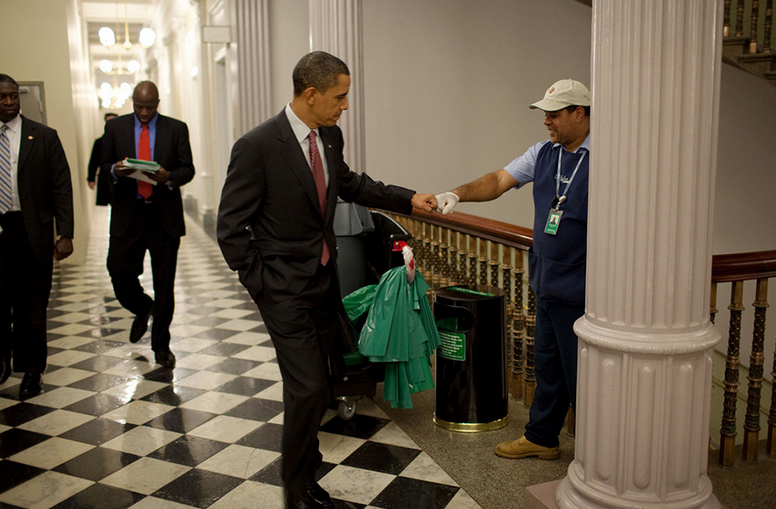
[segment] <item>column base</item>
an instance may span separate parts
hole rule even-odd
[[[706,496],[698,493],[694,498],[671,501],[659,500],[655,499],[649,500],[644,498],[619,496],[599,491],[584,493],[576,488],[570,479],[572,465],[569,476],[560,481],[555,495],[558,509],[632,509],[636,507],[640,509],[725,509],[713,494]],[[708,483],[709,491],[712,486]]]

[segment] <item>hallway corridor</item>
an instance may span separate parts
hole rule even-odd
[[[106,268],[108,208],[95,209],[86,266],[56,265],[48,315],[49,354],[43,394],[20,403],[17,397],[21,373],[16,373],[0,389],[0,506],[29,508],[174,509],[194,508],[277,509],[283,508],[279,472],[282,413],[282,386],[273,348],[256,307],[222,258],[216,243],[190,218],[181,244],[176,285],[176,306],[171,347],[178,360],[172,371],[154,365],[149,332],[137,345],[127,342],[133,317],[116,302]],[[319,434],[324,461],[319,484],[330,491],[337,508],[432,509],[475,509],[480,507],[371,400],[362,400],[352,421],[344,421],[330,409]],[[150,287],[149,259],[141,281]]]

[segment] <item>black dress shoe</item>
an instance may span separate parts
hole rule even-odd
[[[137,343],[143,336],[146,332],[148,327],[148,322],[152,313],[153,309],[153,303],[146,314],[136,315],[136,316],[132,324],[130,332],[129,341],[132,343]]]
[[[176,359],[174,355],[169,349],[165,351],[161,351],[155,352],[155,358],[156,362],[166,368],[170,368],[174,367],[176,363]]]
[[[313,483],[307,490],[305,494],[302,495],[286,492],[286,509],[333,509],[334,507],[332,499],[326,491],[317,483]]]
[[[19,390],[19,399],[25,399],[37,395],[41,392],[43,384],[42,379],[42,374],[38,373],[25,372]]]

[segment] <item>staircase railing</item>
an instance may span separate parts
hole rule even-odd
[[[776,85],[776,55],[771,52],[772,41],[773,9],[773,0],[737,0],[733,11],[734,2],[730,0],[724,0],[723,22],[723,57],[735,64],[756,75],[763,77]]]
[[[535,312],[535,298],[527,283],[527,251],[532,244],[532,230],[459,212],[450,215],[432,214],[415,211],[412,216],[391,215],[413,234],[411,244],[414,250],[418,268],[434,290],[449,285],[479,283],[498,287],[504,290],[507,298],[507,357],[509,362],[510,390],[512,397],[528,406],[532,403],[536,384],[533,367]],[[717,296],[720,285],[731,284],[729,333],[724,382],[725,392],[722,416],[712,416],[712,422],[721,422],[719,465],[733,467],[737,434],[736,410],[739,391],[740,353],[744,287],[746,281],[755,281],[754,328],[749,365],[747,400],[742,461],[756,462],[760,434],[761,390],[765,381],[763,374],[768,281],[776,275],[776,251],[713,256],[710,315],[713,322],[717,317]],[[766,452],[769,457],[776,457],[776,391],[772,391],[768,421]],[[771,387],[776,376],[776,359],[769,379]],[[569,414],[568,431],[573,434],[573,414]]]

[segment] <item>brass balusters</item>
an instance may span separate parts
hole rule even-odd
[[[715,323],[715,319],[718,312],[717,303],[717,283],[713,282],[711,285],[710,302],[710,319],[711,323]]]
[[[487,246],[489,242],[481,238],[479,240],[478,253],[479,275],[479,284],[484,285],[488,285],[488,250]]]
[[[773,23],[773,0],[767,0],[764,24],[764,40],[762,50],[762,54],[770,54],[771,52],[770,44],[772,27]]]
[[[736,428],[736,410],[737,394],[739,383],[740,351],[741,323],[743,292],[743,281],[733,281],[731,290],[730,315],[728,345],[725,374],[725,389],[722,420],[720,432],[720,443],[719,464],[723,467],[732,467],[734,463]]]
[[[473,285],[477,283],[477,270],[478,252],[477,247],[478,239],[470,235],[467,235],[467,249],[469,257],[469,265],[468,282]]]
[[[758,29],[759,9],[759,0],[752,0],[751,16],[750,33],[750,54],[757,54],[757,33]]]
[[[724,0],[723,23],[723,36],[727,38],[730,34],[730,12],[732,0]]]
[[[528,314],[525,321],[525,327],[526,331],[525,338],[525,344],[526,348],[525,357],[525,388],[524,405],[529,408],[532,403],[536,388],[536,381],[534,369],[534,346],[535,334],[536,312],[536,298],[529,285],[528,298]]]
[[[737,14],[735,34],[736,37],[743,37],[743,29],[744,7],[744,1],[737,1]]]
[[[450,237],[452,232],[447,228],[440,227],[439,231],[440,233],[439,245],[440,255],[440,266],[441,286],[445,287],[450,286],[451,280],[451,267],[449,254],[450,246]]]
[[[768,285],[768,278],[757,279],[756,288],[756,299],[753,305],[755,312],[751,354],[750,359],[747,407],[744,425],[744,441],[742,455],[742,460],[749,463],[757,462],[760,427],[760,410],[761,391],[763,379],[764,349],[765,327],[765,316],[768,305],[767,299]]]
[[[469,240],[467,235],[460,233],[458,234],[459,250],[459,264],[458,262],[459,273],[458,284],[468,284],[469,281],[468,276],[468,267],[467,263],[469,246],[468,244]]]
[[[774,354],[774,360],[771,375],[771,385],[772,395],[768,423],[768,428],[766,450],[768,456],[776,458],[776,392],[773,388],[776,384],[776,348]]]
[[[429,234],[429,242],[431,254],[431,272],[432,270],[431,287],[434,290],[441,287],[441,258],[438,239],[438,230],[442,228],[431,224]]]
[[[490,259],[489,263],[490,271],[490,285],[494,287],[500,287],[499,280],[500,252],[500,244],[490,241]]]

